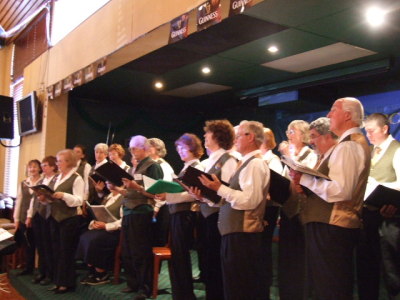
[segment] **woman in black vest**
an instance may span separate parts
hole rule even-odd
[[[42,285],[46,285],[51,283],[53,278],[53,253],[51,249],[50,228],[46,213],[47,209],[46,203],[41,203],[36,195],[31,203],[32,204],[28,212],[28,219],[32,219],[32,227],[34,232],[36,248],[37,248],[39,259],[39,269],[37,274],[32,281],[34,283],[39,283]],[[56,158],[53,156],[47,156],[42,161],[41,165],[44,177],[37,184],[48,185],[53,184],[58,170],[56,163]]]
[[[279,241],[278,278],[280,300],[302,300],[306,297],[305,280],[305,247],[303,227],[299,219],[299,206],[297,200],[297,196],[295,195],[285,202],[281,210],[280,218]],[[282,149],[281,144],[279,150],[283,154],[289,156],[295,161],[300,164],[310,168],[314,167],[317,161],[317,156],[309,146],[309,125],[306,121],[300,120],[294,120],[288,126],[286,133],[289,142],[288,147]],[[288,178],[288,168],[285,167],[282,174]]]
[[[157,201],[167,201],[170,214],[171,250],[172,251],[171,266],[171,275],[172,295],[174,300],[189,300],[196,299],[193,292],[192,271],[190,251],[193,241],[193,235],[195,218],[195,214],[191,209],[192,205],[195,200],[188,192],[171,194],[159,194],[155,197]],[[184,161],[184,166],[180,173],[181,176],[189,166],[204,170],[199,160],[204,152],[200,139],[195,134],[185,133],[175,143],[177,151],[182,161]]]
[[[27,187],[37,185],[41,177],[42,169],[41,169],[39,160],[34,159],[29,161],[27,165],[26,172],[28,178],[22,181],[19,187],[14,209],[14,214],[13,216],[16,230],[15,237],[18,246],[25,246],[26,264],[24,269],[18,275],[32,274],[34,267],[34,257],[35,253],[34,236],[31,226],[31,220],[27,218],[27,215],[31,200],[33,196],[33,191]]]
[[[55,263],[54,268],[54,280],[55,286],[49,289],[53,291],[57,294],[62,294],[74,289],[75,285],[75,277],[74,260],[76,247],[78,239],[78,235],[79,219],[77,215],[77,208],[82,205],[84,196],[84,182],[81,176],[75,172],[76,162],[76,158],[74,152],[68,148],[57,153],[57,163],[60,173],[57,177],[53,187],[55,191],[53,195],[53,200],[49,206],[51,216],[49,217],[50,221],[52,245]]]
[[[79,281],[83,284],[94,285],[104,284],[110,281],[108,271],[112,269],[114,260],[115,250],[119,242],[121,222],[121,207],[123,196],[116,190],[114,186],[107,182],[107,187],[111,192],[104,199],[102,203],[111,213],[115,217],[116,221],[106,223],[99,220],[92,220],[89,225],[89,230],[80,236],[80,240],[78,246],[76,258],[82,260],[88,264],[89,272],[86,277]]]

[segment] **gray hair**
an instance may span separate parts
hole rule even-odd
[[[149,144],[156,149],[157,155],[163,158],[166,156],[167,152],[165,145],[165,144],[161,139],[157,138],[152,138],[148,139]]]
[[[100,151],[107,155],[108,153],[108,145],[104,143],[99,143],[95,145],[94,150],[95,151]]]
[[[320,118],[319,118],[310,123],[309,128],[309,130],[313,129],[317,131],[319,134],[324,135],[330,133],[333,138],[337,138],[337,137],[334,133],[330,131],[330,119],[326,117],[322,117]]]
[[[345,97],[340,99],[339,99],[342,103],[342,108],[343,110],[351,113],[351,120],[359,126],[361,127],[363,125],[364,115],[364,109],[362,104],[358,99],[351,97]]]
[[[250,121],[245,120],[241,121],[239,126],[243,127],[247,130],[246,131],[252,132],[255,136],[255,142],[257,147],[260,147],[264,141],[264,127],[262,123],[257,121]]]
[[[131,148],[138,148],[146,150],[149,150],[150,146],[150,144],[147,138],[141,135],[135,135],[137,136],[132,136],[130,141],[129,146]]]

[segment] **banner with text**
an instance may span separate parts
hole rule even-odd
[[[221,13],[220,0],[210,0],[198,7],[197,16],[197,31],[200,31],[205,29],[220,22],[221,20]]]
[[[170,22],[171,24],[169,40],[169,44],[174,43],[187,37],[188,35],[189,14],[186,13],[174,19]]]
[[[243,13],[246,9],[250,8],[253,4],[253,0],[231,0],[230,3],[229,17],[230,16],[231,16]]]

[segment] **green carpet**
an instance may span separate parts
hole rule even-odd
[[[122,283],[117,285],[111,283],[97,286],[90,286],[82,285],[78,283],[81,278],[84,277],[86,272],[82,270],[77,270],[77,280],[76,291],[60,295],[56,295],[46,289],[52,285],[46,287],[31,283],[32,275],[20,276],[15,276],[20,270],[11,270],[9,275],[11,283],[20,294],[25,298],[29,300],[58,299],[56,300],[131,300],[135,294],[131,293],[127,294],[119,292],[127,286],[123,279],[123,274],[121,274]],[[171,287],[168,272],[167,262],[165,260],[162,264],[161,271],[159,277],[159,294],[157,299],[162,300],[168,300],[172,299],[171,292]],[[194,292],[198,300],[205,300],[205,294],[204,285],[201,283],[194,283]],[[192,251],[192,256],[193,272],[194,276],[198,275],[197,258],[196,253]]]

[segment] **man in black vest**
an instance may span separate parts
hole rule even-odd
[[[262,233],[264,229],[264,215],[270,179],[270,172],[268,166],[262,157],[260,147],[264,139],[263,125],[255,121],[242,121],[236,134],[235,145],[237,150],[243,157],[229,182],[229,187],[222,184],[216,175],[212,174],[213,180],[208,180],[204,175],[200,177],[203,184],[218,193],[225,201],[220,208],[218,223],[218,228],[221,234],[221,261],[225,300],[239,299],[267,299],[267,294],[265,260],[265,248]]]
[[[361,102],[354,98],[347,97],[336,100],[328,114],[330,121],[330,130],[339,137],[338,143],[328,155],[322,161],[318,170],[325,175],[329,176],[330,180],[323,178],[296,172],[292,172],[291,176],[295,184],[300,184],[312,192],[305,201],[313,201],[309,208],[318,211],[310,219],[310,225],[307,225],[307,231],[318,237],[313,244],[309,243],[307,251],[313,251],[308,255],[313,257],[312,277],[317,278],[318,282],[314,284],[315,292],[318,299],[331,300],[353,300],[353,252],[358,238],[361,225],[360,217],[370,164],[370,151],[366,140],[360,129],[362,123],[364,112]]]
[[[306,251],[305,251],[307,266],[307,275],[306,282],[308,287],[315,291],[319,299],[325,299],[319,290],[325,289],[325,285],[329,286],[329,282],[325,282],[324,277],[320,277],[314,269],[319,267],[320,260],[317,259],[324,255],[328,255],[331,248],[331,243],[334,243],[334,235],[330,235],[328,229],[327,234],[323,235],[318,234],[318,230],[324,230],[324,227],[330,228],[333,225],[328,225],[319,220],[324,210],[322,206],[327,207],[326,212],[330,211],[330,204],[323,202],[310,192],[307,199],[300,197],[300,211],[299,215],[301,223],[304,225]],[[310,144],[318,155],[318,160],[314,169],[320,172],[326,172],[328,160],[324,159],[329,157],[337,142],[337,136],[330,131],[330,123],[329,119],[324,117],[313,121],[310,125]],[[296,191],[302,195],[303,191],[297,184]],[[333,272],[329,269],[324,269],[324,272]],[[332,293],[328,288],[327,293]]]
[[[151,229],[153,210],[151,195],[145,192],[143,185],[143,175],[156,179],[163,179],[163,173],[159,164],[152,160],[149,156],[149,151],[150,145],[147,139],[143,136],[138,135],[132,137],[129,144],[131,153],[138,162],[138,164],[133,174],[134,180],[123,179],[124,184],[127,189],[124,194],[123,205],[122,231],[123,239],[123,260],[125,269],[127,276],[127,287],[123,292],[139,292],[133,300],[141,300],[150,296],[152,284],[152,264],[153,260],[152,253],[152,234]]]
[[[381,210],[365,205],[363,209],[363,218],[364,226],[357,253],[357,275],[359,300],[379,300],[380,265],[382,263],[385,282],[389,292],[391,299],[400,299],[400,268],[399,264],[400,254],[400,248],[398,242],[400,235],[400,219],[395,207],[391,205],[387,205],[381,208]],[[365,122],[365,128],[368,139],[373,146],[370,172],[365,199],[378,183],[390,188],[400,190],[400,143],[393,138],[390,134],[390,124],[388,118],[384,115],[379,113],[375,113],[368,116]]]

